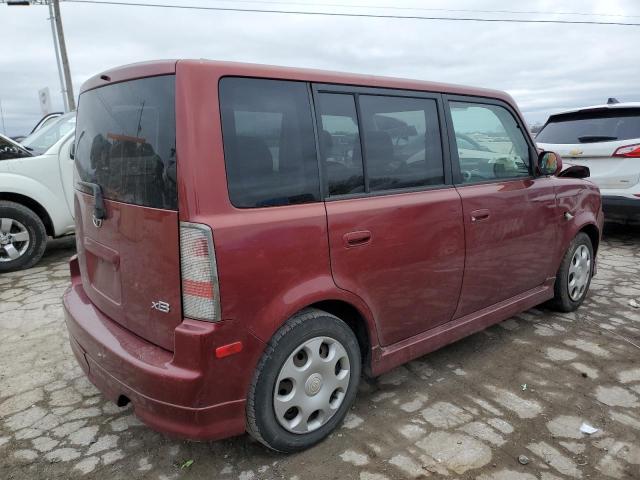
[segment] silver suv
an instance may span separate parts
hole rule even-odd
[[[536,137],[536,142],[540,148],[557,152],[565,159],[565,163],[588,166],[591,173],[590,178],[601,190],[604,211],[606,219],[627,220],[640,220],[640,102],[621,103],[611,97],[607,104],[566,111],[551,115]]]

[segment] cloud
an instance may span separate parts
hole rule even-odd
[[[565,108],[604,102],[610,96],[629,101],[640,101],[640,64],[637,51],[640,40],[640,27],[485,23],[305,16],[88,5],[62,2],[62,12],[76,96],[82,82],[95,73],[123,64],[159,58],[203,58],[253,62],[326,69],[464,84],[507,90],[513,95],[530,123],[541,122],[552,112]],[[7,131],[13,135],[28,132],[40,116],[37,90],[48,85],[51,91],[54,109],[62,109],[62,102],[46,6],[10,7],[0,4],[2,59],[0,66],[0,93]],[[633,0],[579,2],[538,0],[526,3],[526,11],[574,11],[632,15],[640,15],[640,10]],[[184,3],[226,6],[351,11],[355,9],[327,6],[321,3],[363,5],[355,0],[324,0],[307,4],[285,4],[191,0]],[[482,1],[429,2],[429,8],[479,9],[488,10],[525,8],[508,1]],[[422,11],[418,14],[497,17],[507,15]],[[562,15],[509,15],[510,17],[579,19],[592,18]],[[409,14],[407,10],[378,10],[367,8],[358,12]],[[365,4],[393,5],[389,0],[372,1]],[[424,7],[424,3],[416,1],[401,5]],[[601,20],[613,20],[617,17],[600,17]],[[625,20],[640,21],[640,17]]]

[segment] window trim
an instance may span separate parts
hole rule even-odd
[[[515,111],[511,105],[501,100],[492,98],[461,95],[454,95],[444,94],[443,97],[449,142],[450,156],[453,175],[453,185],[457,187],[462,187],[487,184],[501,183],[538,178],[535,172],[535,163],[537,160],[537,150],[527,128],[519,114]],[[483,105],[487,105],[498,106],[506,109],[515,120],[527,143],[529,152],[529,175],[499,179],[491,179],[482,181],[470,182],[463,182],[461,172],[454,127],[451,112],[450,102],[473,103]]]
[[[314,109],[316,116],[317,129],[321,124],[321,120],[317,106],[319,101],[318,95],[322,93],[349,94],[353,96],[355,101],[357,120],[363,163],[363,172],[365,184],[365,192],[329,196],[328,191],[328,185],[325,173],[321,176],[323,200],[330,201],[402,194],[444,189],[453,187],[453,171],[445,112],[444,95],[438,92],[433,92],[413,90],[402,90],[373,87],[355,86],[340,84],[312,83]],[[393,97],[435,100],[438,118],[444,178],[444,183],[440,185],[427,185],[416,187],[407,187],[394,189],[370,191],[365,148],[359,99],[359,95]],[[321,170],[324,170],[323,162],[319,159]],[[315,146],[319,153],[319,144]]]

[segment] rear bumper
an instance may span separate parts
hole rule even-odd
[[[602,207],[605,215],[605,219],[610,220],[640,220],[640,198],[623,196],[603,195],[602,198]]]
[[[255,363],[262,350],[262,344],[250,334],[239,335],[232,326],[185,320],[176,330],[174,353],[170,352],[144,340],[107,318],[90,303],[78,278],[65,293],[63,299],[66,324],[69,331],[71,347],[78,362],[91,382],[110,400],[117,402],[124,396],[132,403],[136,416],[153,429],[172,436],[196,440],[214,440],[241,434],[245,431],[245,399]],[[215,347],[233,341],[243,341],[243,352],[221,359],[215,358]]]

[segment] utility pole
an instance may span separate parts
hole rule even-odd
[[[59,54],[58,41],[56,32],[55,17],[52,2],[48,2],[49,14],[49,19],[51,27],[55,53],[58,70],[60,86],[63,99],[63,105],[65,113],[70,111],[67,99],[64,79],[61,66],[60,53]]]
[[[67,108],[72,111],[76,109],[72,83],[69,64],[66,47],[60,9],[59,0],[52,0],[53,4],[58,42],[63,69],[66,87]]]

